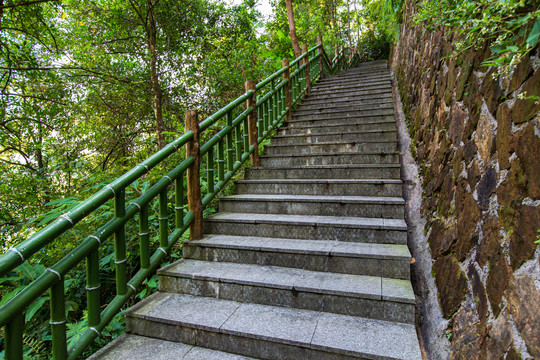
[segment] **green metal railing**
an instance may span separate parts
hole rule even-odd
[[[347,57],[346,50],[341,49],[331,61],[320,42],[299,57],[250,89],[229,104],[201,122],[196,130],[201,133],[224,122],[225,126],[199,147],[199,160],[189,155],[169,172],[136,199],[126,204],[126,188],[175,153],[183,146],[192,146],[195,135],[194,131],[189,129],[184,134],[68,212],[64,214],[43,229],[9,250],[0,259],[0,276],[4,276],[70,229],[94,211],[109,201],[114,199],[114,217],[87,237],[57,263],[47,269],[36,279],[0,308],[0,326],[4,326],[5,358],[10,360],[23,358],[24,313],[31,303],[50,290],[50,324],[52,336],[52,358],[57,359],[76,359],[98,337],[107,324],[115,317],[141,284],[153,273],[187,229],[195,223],[198,215],[191,208],[186,211],[184,181],[188,170],[193,168],[196,161],[206,158],[206,192],[200,201],[206,207],[249,158],[258,152],[258,144],[269,137],[284,119],[290,118],[292,110],[307,92],[311,84],[323,76],[336,73],[354,64],[354,56]],[[86,261],[87,326],[79,338],[69,349],[67,346],[64,277],[69,271]],[[114,257],[116,277],[116,296],[103,309],[100,300],[100,288],[99,247],[110,238],[114,237]],[[138,269],[132,277],[128,278],[125,227],[128,221],[134,219],[138,213],[139,264],[131,264]],[[149,224],[149,205],[157,197],[159,205],[159,247],[152,252]],[[168,191],[174,191],[174,230],[169,234]],[[255,131],[256,142],[250,139],[250,131]],[[250,124],[250,119],[256,121],[256,129]],[[248,106],[241,108],[246,101]]]

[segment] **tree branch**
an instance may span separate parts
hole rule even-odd
[[[38,3],[53,2],[59,2],[62,0],[34,0],[36,1],[32,1],[21,3],[16,4],[4,5],[0,6],[0,10],[4,10],[5,9],[18,7],[23,6],[33,5]]]

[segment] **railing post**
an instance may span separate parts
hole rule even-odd
[[[320,46],[318,50],[319,56],[320,70],[320,74],[319,79],[323,79],[325,77],[324,72],[324,61],[323,56],[322,37],[320,34],[317,38],[317,44]]]
[[[289,60],[286,58],[282,60],[282,68],[286,68],[286,69],[283,74],[283,80],[287,80],[287,82],[284,86],[285,98],[285,107],[288,108],[287,117],[287,121],[290,121],[292,118],[291,94],[291,89],[289,66]]]
[[[248,115],[248,126],[249,142],[249,146],[255,146],[255,149],[253,153],[251,153],[251,166],[259,166],[259,152],[257,140],[258,136],[258,130],[257,126],[258,116],[256,101],[257,98],[256,93],[256,82],[252,80],[245,81],[245,91],[253,90],[252,96],[247,99],[247,108],[253,107],[253,112]]]
[[[305,63],[306,65],[306,70],[305,68],[306,74],[306,95],[310,93],[311,89],[310,76],[310,66],[309,57],[308,46],[307,44],[303,44],[302,49],[303,53],[306,53]]]
[[[194,220],[190,227],[190,238],[193,240],[197,240],[203,238],[203,214],[200,185],[200,148],[199,135],[198,114],[198,110],[188,110],[186,113],[186,123],[185,127],[186,131],[192,130],[193,134],[193,139],[186,144],[186,157],[193,157],[194,161],[192,166],[187,169],[187,188],[188,208],[194,216]]]
[[[18,313],[6,324],[5,329],[5,340],[4,344],[5,352],[5,358],[9,360],[23,360],[23,342],[24,322],[24,318],[22,313]]]
[[[340,64],[339,51],[337,46],[335,50],[335,54],[336,64],[335,64],[337,71],[337,75],[341,74],[340,73]]]
[[[346,60],[344,50],[344,45],[341,45],[341,58],[342,60],[341,65],[341,69],[343,70],[345,69],[344,65],[346,62]]]

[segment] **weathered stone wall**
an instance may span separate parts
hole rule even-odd
[[[423,188],[422,213],[427,219],[426,231],[433,260],[432,272],[435,278],[442,314],[449,320],[446,332],[451,342],[451,359],[540,359],[540,250],[535,243],[540,225],[540,101],[518,98],[519,93],[540,96],[540,50],[538,46],[510,75],[493,77],[495,69],[480,66],[489,55],[489,48],[469,52],[461,59],[448,58],[454,49],[457,34],[431,33],[409,23],[416,9],[409,3],[399,42],[394,48],[391,59],[412,140],[413,153],[420,168]]]

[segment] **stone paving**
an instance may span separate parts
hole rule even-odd
[[[187,242],[183,248],[183,258],[159,271],[160,291],[126,312],[127,334],[93,356],[99,359],[248,359],[421,359],[415,327],[415,299],[409,275],[411,256],[407,247],[407,225],[404,220],[404,207],[389,72],[385,62],[372,62],[320,81],[266,148],[260,166],[248,169],[245,178],[235,184],[235,194],[220,199],[220,212],[205,219],[205,238]]]

